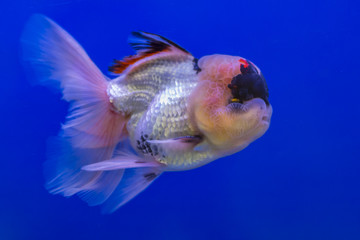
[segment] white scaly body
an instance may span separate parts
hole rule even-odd
[[[129,68],[119,77],[110,82],[108,89],[108,93],[111,101],[119,113],[125,114],[130,116],[127,126],[130,141],[133,148],[137,150],[139,154],[149,155],[154,157],[158,161],[166,165],[165,170],[185,170],[195,168],[200,166],[216,158],[211,148],[209,148],[205,151],[195,151],[193,147],[201,141],[201,133],[197,131],[190,121],[188,111],[189,97],[198,84],[198,72],[194,68],[195,62],[194,57],[189,54],[174,54],[172,55],[167,53],[162,56],[151,56],[139,61],[136,65]]]

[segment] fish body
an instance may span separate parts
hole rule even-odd
[[[203,162],[212,157],[210,152],[200,152],[192,151],[188,145],[192,141],[196,143],[200,140],[198,136],[200,134],[192,124],[189,118],[188,107],[188,100],[190,95],[197,85],[198,81],[198,76],[195,63],[196,59],[188,53],[177,51],[173,54],[166,53],[162,56],[155,55],[144,59],[126,71],[118,78],[110,82],[108,89],[108,94],[112,103],[118,112],[130,116],[127,125],[127,129],[132,147],[137,150],[139,154],[148,154],[154,157],[160,162],[166,164],[166,170],[184,170],[194,168],[203,164]],[[174,146],[179,144],[184,146]]]
[[[65,31],[50,19],[40,15],[31,18],[22,37],[24,59],[36,74],[37,83],[48,85],[62,91],[64,100],[70,103],[69,115],[58,136],[50,141],[49,147],[54,150],[46,164],[47,181],[46,186],[51,193],[67,196],[78,195],[90,205],[104,205],[104,212],[112,212],[130,200],[145,188],[164,171],[178,171],[196,168],[222,157],[238,152],[265,133],[269,126],[272,112],[272,108],[268,100],[268,92],[265,80],[259,69],[251,62],[241,57],[215,54],[197,59],[186,50],[173,42],[161,36],[144,32],[134,32],[129,42],[137,52],[133,55],[117,61],[108,69],[119,76],[111,80],[102,74],[78,43]]]

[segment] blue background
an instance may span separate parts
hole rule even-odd
[[[247,240],[360,239],[360,140],[359,74],[360,9],[356,1],[339,0],[271,1],[194,1],[186,0],[138,1],[26,0],[0,2],[0,80],[1,127],[0,210],[0,239],[148,239],[243,239]],[[178,43],[198,57],[209,54],[218,53],[242,56],[252,61],[261,68],[268,83],[274,112],[270,129],[266,134],[243,151],[200,168],[188,172],[165,173],[140,195],[111,215],[101,215],[99,207],[89,207],[76,197],[68,199],[48,194],[43,186],[42,164],[45,160],[46,138],[57,134],[66,115],[67,103],[60,101],[61,96],[41,87],[31,87],[27,82],[19,57],[19,38],[26,21],[34,13],[42,13],[55,20],[78,40],[104,73],[111,61],[133,53],[126,40],[131,31],[142,30],[163,35]]]

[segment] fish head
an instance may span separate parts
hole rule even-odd
[[[243,58],[239,57],[223,55],[212,55],[203,57],[199,61],[199,66],[201,70],[199,74],[199,83],[189,99],[190,115],[194,126],[203,134],[205,138],[214,149],[227,155],[241,150],[265,133],[269,127],[272,113],[272,107],[268,99],[268,90],[266,82],[259,68],[249,61]]]

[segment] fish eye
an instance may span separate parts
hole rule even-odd
[[[266,83],[264,78],[261,73],[260,76],[254,67],[252,69],[245,71],[238,75],[233,78],[230,84],[228,84],[228,88],[231,90],[232,97],[229,101],[229,103],[237,102],[240,103],[250,100],[254,98],[260,98],[264,100],[267,105],[269,105],[268,98],[268,91]]]

